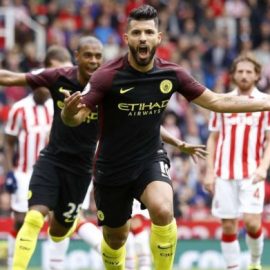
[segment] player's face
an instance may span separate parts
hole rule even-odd
[[[248,61],[242,61],[237,64],[233,77],[233,79],[238,88],[242,91],[247,91],[252,90],[256,83],[259,78],[259,75],[256,73],[254,64]]]
[[[130,53],[129,60],[132,62],[130,63],[135,65],[140,67],[140,66],[144,67],[152,65],[152,61],[156,51],[157,47],[161,41],[161,34],[158,30],[155,24],[154,20],[145,20],[139,21],[135,20],[131,20],[129,24],[128,30],[126,34],[124,34],[124,39],[129,48]]]
[[[94,71],[101,65],[103,60],[102,53],[102,48],[99,43],[92,43],[90,44],[86,44],[79,49],[80,50],[76,52],[76,59],[78,64],[80,76],[82,80],[86,83],[90,78]]]

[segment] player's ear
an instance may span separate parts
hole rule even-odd
[[[163,38],[164,34],[162,32],[158,32],[158,44],[160,44]]]
[[[79,51],[77,50],[74,51],[74,56],[77,63],[78,63]]]
[[[126,33],[123,34],[123,39],[126,45],[128,45],[128,34]]]

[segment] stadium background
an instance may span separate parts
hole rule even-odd
[[[234,58],[241,52],[252,51],[264,67],[258,87],[265,92],[270,93],[270,0],[119,0],[0,0],[0,67],[18,72],[25,72],[42,66],[42,61],[47,47],[53,44],[65,45],[72,53],[76,47],[79,37],[83,35],[94,35],[104,43],[104,53],[106,61],[126,52],[121,36],[125,29],[126,16],[131,9],[143,3],[151,4],[159,10],[160,29],[164,34],[163,42],[156,52],[158,56],[182,65],[198,80],[214,91],[226,92],[232,87],[229,76],[229,67]],[[175,264],[176,268],[186,269],[190,266],[196,266],[200,269],[220,269],[222,265],[219,249],[219,223],[210,214],[211,197],[203,191],[201,183],[205,172],[205,162],[200,162],[195,165],[190,159],[168,147],[167,151],[171,159],[171,172],[175,193],[175,215],[179,223],[179,239],[193,239],[183,241],[179,244]],[[207,124],[209,112],[188,103],[180,96],[176,95],[170,102],[162,124],[175,136],[192,143],[205,143],[208,136]],[[23,87],[0,87],[0,238],[0,265],[3,264],[6,250],[6,232],[10,223],[9,216],[9,196],[3,189],[4,176],[3,171],[3,129],[9,108],[13,103],[26,95],[31,90]],[[266,255],[266,250],[270,250],[270,174],[266,181],[266,195],[264,213],[264,229],[268,238],[265,243],[263,263],[270,266],[270,259]],[[88,248],[78,239],[73,240],[70,252],[78,250],[83,259],[91,257],[82,255]],[[41,239],[32,266],[41,265],[43,241]],[[94,219],[95,205],[89,209],[89,218]],[[244,251],[245,247],[243,240],[244,228],[240,232]],[[242,258],[244,268],[246,258],[244,252]],[[184,266],[181,261],[190,263]],[[78,265],[69,269],[77,269]]]

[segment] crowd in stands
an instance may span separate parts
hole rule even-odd
[[[229,68],[234,58],[241,52],[252,51],[263,66],[262,76],[258,86],[264,92],[270,93],[270,0],[264,0],[26,0],[0,0],[0,7],[13,7],[15,16],[31,17],[46,29],[46,47],[55,44],[65,45],[72,53],[76,47],[79,38],[83,35],[93,35],[99,38],[104,44],[105,62],[124,53],[126,49],[122,41],[122,35],[125,30],[125,24],[127,15],[130,10],[144,3],[151,4],[159,10],[160,29],[164,34],[162,43],[157,52],[158,56],[181,65],[199,81],[214,91],[225,92],[232,89],[229,73]],[[205,161],[199,161],[195,164],[191,159],[170,147],[166,146],[171,162],[171,175],[175,192],[175,216],[188,220],[210,219],[211,215],[210,211],[211,197],[202,189],[202,183],[205,171]],[[174,135],[183,140],[193,143],[205,144],[208,136],[208,120],[209,112],[205,110],[190,104],[180,95],[175,95],[170,102],[163,121],[165,128]],[[25,72],[42,66],[42,59],[36,58],[36,50],[33,33],[25,24],[18,22],[16,26],[15,35],[16,45],[10,50],[5,49],[5,39],[0,37],[0,67],[13,71]],[[19,87],[0,87],[0,144],[2,150],[3,138],[3,130],[9,106],[26,95],[30,89]],[[9,211],[8,194],[3,190],[4,175],[2,166],[0,166],[0,215],[7,215]],[[270,220],[270,175],[266,181],[265,219]],[[0,165],[5,157],[1,150]],[[3,25],[0,16],[0,30]]]

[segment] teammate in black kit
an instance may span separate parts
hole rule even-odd
[[[98,105],[100,135],[98,148],[96,153],[95,176],[95,198],[97,206],[99,222],[103,227],[102,253],[104,265],[107,270],[116,269],[125,269],[124,262],[125,249],[124,245],[129,229],[129,221],[133,198],[137,199],[143,203],[149,211],[152,223],[151,230],[151,249],[153,254],[155,269],[160,270],[172,269],[177,237],[177,229],[173,214],[173,193],[170,179],[167,172],[169,165],[167,157],[162,148],[160,137],[160,128],[161,116],[172,94],[179,91],[186,99],[211,110],[229,112],[270,110],[270,101],[268,97],[263,100],[247,99],[216,94],[207,89],[196,81],[179,66],[155,57],[155,49],[161,41],[161,34],[158,30],[158,20],[156,10],[151,6],[143,5],[129,14],[127,30],[124,38],[129,50],[127,55],[107,63],[94,73],[86,89],[85,96],[78,92],[70,96],[66,95],[65,104],[62,114],[62,119],[67,125],[75,126],[81,123],[89,113]]]
[[[13,266],[13,270],[24,270],[26,269],[34,250],[39,232],[43,225],[45,216],[52,210],[53,216],[51,221],[49,233],[54,241],[60,241],[72,234],[73,230],[76,226],[76,218],[90,183],[91,177],[92,158],[95,150],[97,137],[97,112],[91,113],[79,127],[71,128],[64,125],[61,119],[60,114],[63,104],[64,94],[62,93],[63,89],[72,93],[78,90],[83,90],[93,72],[99,67],[102,62],[102,45],[100,41],[93,37],[84,37],[80,39],[76,55],[78,66],[52,69],[43,69],[35,71],[31,73],[15,73],[3,70],[0,71],[0,84],[5,85],[28,85],[35,89],[38,87],[43,86],[49,89],[54,102],[54,117],[49,142],[46,148],[40,152],[40,156],[34,168],[33,174],[31,178],[29,190],[29,210],[24,221],[24,223],[16,239],[16,245]]]

